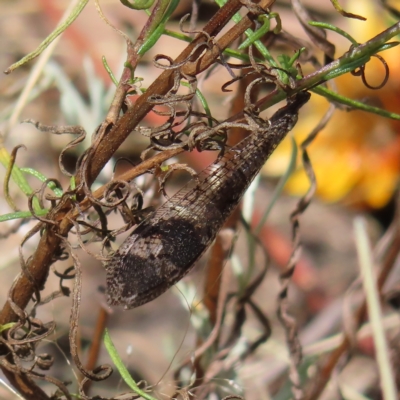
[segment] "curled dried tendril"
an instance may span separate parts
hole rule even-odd
[[[75,274],[74,277],[74,284],[72,300],[72,307],[70,321],[70,331],[69,335],[71,354],[76,366],[83,375],[93,381],[99,381],[107,379],[112,374],[112,368],[108,365],[102,365],[92,370],[87,370],[80,361],[78,341],[78,328],[80,305],[82,285],[82,273],[81,264],[77,256],[72,251],[71,246],[67,239],[58,235],[69,254],[73,262]],[[81,382],[80,387],[80,394],[85,395],[83,385]]]
[[[14,282],[10,290],[8,301],[12,309],[19,319],[7,330],[6,334],[0,337],[0,345],[3,357],[0,360],[1,367],[11,372],[25,375],[29,378],[35,379],[50,380],[46,376],[38,371],[46,371],[53,365],[54,361],[53,357],[46,353],[39,354],[36,352],[39,343],[44,339],[53,334],[56,325],[54,321],[44,324],[39,320],[32,316],[35,312],[35,306],[32,310],[30,315],[19,307],[12,299],[12,294],[15,284]],[[62,382],[54,378],[49,378],[64,394],[69,396],[68,391]]]
[[[170,150],[180,148],[188,148],[190,151],[196,148],[200,150],[209,149],[219,149],[223,148],[226,135],[227,129],[237,127],[247,129],[248,125],[224,122],[219,124],[217,122],[214,127],[209,127],[206,122],[201,120],[189,125],[178,131],[171,129],[181,123],[182,121],[172,124],[172,118],[173,114],[178,115],[178,112],[169,111],[170,118],[167,123],[155,128],[139,128],[140,131],[150,137],[151,141],[151,147],[160,150]],[[162,105],[167,105],[172,111],[180,102],[184,103],[187,108],[187,112],[182,119],[187,119],[189,113],[201,118],[206,116],[193,113],[191,109],[191,103],[187,103],[193,99],[194,89],[189,97],[176,95],[177,88],[175,84],[173,94],[168,93],[164,96],[160,96],[156,99],[151,99],[153,104]],[[175,82],[179,82],[181,77],[175,77]],[[219,138],[213,140],[212,137]],[[213,123],[217,121],[212,120]]]
[[[129,198],[125,197],[125,201],[121,205],[123,210],[122,214],[125,220],[126,216],[131,222],[136,217],[133,215],[142,210],[143,202],[144,192],[141,187],[139,187],[133,180],[129,185],[133,187],[136,192],[132,196],[132,203],[130,207],[128,205],[126,200]],[[122,157],[117,160],[114,167],[114,173],[118,163],[123,161],[127,162],[132,166],[134,166],[133,162],[128,158]],[[120,187],[115,187],[115,195],[120,199],[124,198]],[[129,195],[133,192],[130,186],[127,190]],[[115,178],[113,176],[113,181]]]
[[[73,266],[69,266],[71,267],[67,267],[64,272],[61,273],[59,272],[54,268],[53,269],[53,273],[54,273],[56,277],[60,278],[60,286],[62,286],[62,284],[63,280],[67,280],[74,279],[75,275]],[[70,273],[73,272],[73,274]]]
[[[97,254],[93,252],[86,246],[85,242],[82,237],[82,233],[80,231],[80,225],[77,221],[70,219],[71,224],[72,223],[75,228],[75,230],[77,238],[80,248],[84,250],[87,254],[96,259],[100,261],[107,261],[107,258]],[[91,227],[93,232],[93,227]]]
[[[133,182],[130,183],[113,179],[108,185],[104,193],[104,201],[100,207],[98,204],[91,204],[97,215],[94,221],[80,220],[75,221],[71,219],[71,224],[73,224],[75,229],[71,232],[77,234],[78,245],[87,253],[101,261],[107,261],[109,257],[108,253],[111,251],[110,244],[114,237],[126,231],[141,221],[144,215],[150,211],[149,208],[142,211],[143,197],[143,191]],[[107,229],[107,215],[117,208],[126,223],[120,228],[113,230]],[[86,243],[102,240],[102,249],[99,255],[92,252],[86,245]],[[91,238],[83,240],[83,235],[94,234]],[[137,190],[132,196],[132,186]],[[130,197],[132,198],[131,205],[127,205]],[[106,210],[102,211],[105,203],[107,205]],[[108,249],[106,255],[103,254],[106,247]],[[86,228],[84,230],[80,229],[82,225]],[[101,227],[97,227],[100,223]]]
[[[138,192],[133,195],[130,207],[125,200],[119,207],[118,207],[123,218],[125,222],[128,226],[132,226],[133,224],[137,224],[143,219],[142,215],[143,209],[142,211],[143,203],[143,193],[141,189],[137,188]],[[120,196],[118,190],[116,190],[116,194]]]
[[[109,208],[109,209],[114,208],[126,200],[126,199],[129,194],[127,191],[126,195],[121,199],[115,200],[115,197],[112,193],[115,188],[120,188],[124,187],[129,188],[129,183],[124,181],[113,180],[107,184],[105,190],[103,194],[104,201],[100,200],[93,195],[89,187],[87,180],[87,172],[89,168],[90,164],[92,158],[95,153],[96,146],[92,146],[92,147],[82,155],[79,161],[80,165],[79,172],[79,179],[81,183],[81,187],[83,191],[87,198],[91,201],[92,205]]]
[[[185,60],[176,63],[169,57],[165,55],[157,55],[154,59],[154,65],[159,68],[165,70],[173,70],[173,86],[165,95],[151,96],[147,101],[154,106],[162,106],[167,107],[167,110],[152,109],[159,115],[165,116],[169,119],[160,126],[151,128],[145,127],[139,127],[137,130],[143,134],[150,137],[151,143],[151,148],[159,150],[169,150],[187,146],[185,138],[187,135],[187,127],[177,132],[175,128],[181,125],[190,118],[195,116],[199,117],[192,109],[192,104],[197,88],[197,81],[196,77],[187,75],[180,70],[188,62],[194,62],[204,51],[212,48],[213,44],[213,40],[206,32],[198,31],[195,32],[205,36],[206,41],[197,44]],[[179,94],[178,91],[182,85],[182,81],[186,81],[185,84],[190,90],[188,94]],[[189,33],[182,27],[187,17],[186,15],[181,21],[181,30],[186,33]],[[161,59],[167,61],[167,64],[161,63]],[[212,118],[208,115],[209,122],[212,123]]]
[[[158,68],[165,70],[176,70],[187,64],[189,62],[193,62],[199,57],[196,57],[200,49],[211,49],[210,44],[206,42],[203,42],[196,44],[187,57],[183,60],[177,63],[173,62],[172,58],[166,55],[159,54],[155,56],[153,60],[153,64]],[[171,60],[170,65],[166,65],[159,63],[159,59]]]
[[[36,195],[36,194],[40,193],[40,190],[38,190],[29,196],[28,201],[28,208],[31,213],[33,217],[44,224],[56,226],[57,224],[54,220],[47,218],[44,217],[37,214],[33,206],[33,201]]]
[[[125,181],[116,180],[116,179],[107,184],[104,193],[104,201],[101,205],[105,206],[109,208],[114,208],[120,205],[128,199],[129,195],[129,190],[130,184]],[[118,189],[118,195],[115,193]]]
[[[189,94],[181,95],[176,93],[180,86],[177,86],[165,96],[152,97],[148,100],[155,105],[167,107],[168,112],[165,111],[153,110],[157,113],[168,117],[168,120],[160,126],[153,128],[139,128],[140,132],[151,138],[151,146],[159,150],[167,150],[173,148],[185,146],[181,142],[182,131],[177,132],[173,129],[184,123],[192,114],[192,102],[196,89],[197,82],[192,78],[189,82],[190,90],[191,90]],[[175,74],[174,81],[180,85],[180,80],[184,77],[179,74]]]
[[[58,189],[62,189],[62,185],[61,184],[58,180],[53,178],[49,178],[44,181],[39,192],[39,202],[42,208],[44,208],[43,203],[43,199],[50,201],[51,203],[52,208],[54,208],[59,200],[62,199],[58,196],[54,196],[49,194],[44,193],[46,189],[47,188],[51,186],[53,190]]]
[[[265,77],[257,78],[250,82],[245,91],[245,104],[244,115],[247,122],[251,130],[256,132],[260,130],[265,130],[266,127],[269,127],[269,122],[264,120],[259,117],[259,109],[255,105],[253,101],[253,91],[257,85],[263,83],[267,83]]]
[[[21,122],[33,124],[40,132],[49,133],[57,135],[71,134],[79,136],[66,145],[60,153],[59,158],[59,167],[63,174],[70,177],[74,175],[68,172],[66,168],[64,167],[63,160],[65,152],[78,146],[86,137],[86,133],[84,129],[80,126],[59,126],[45,125],[37,121],[31,119],[27,119]]]
[[[365,71],[366,65],[364,65],[360,66],[358,70],[355,70],[351,72],[352,75],[357,76],[361,76],[363,84],[368,88],[373,90],[377,90],[383,88],[386,84],[389,78],[389,67],[383,57],[377,54],[376,54],[372,56],[380,60],[385,70],[385,74],[384,78],[380,84],[376,86],[373,86],[368,83],[365,75]]]
[[[272,83],[284,91],[287,92],[295,86],[295,80],[286,69],[281,68],[277,66],[273,66],[269,67],[256,61],[253,52],[253,46],[250,46],[248,50],[249,59],[254,71],[257,71],[259,75],[265,79],[265,83]],[[283,72],[286,76],[289,84],[282,80],[278,72]]]
[[[258,74],[258,72],[251,69],[248,72],[247,69],[253,65],[249,64],[244,65],[246,64],[241,65],[233,64],[229,63],[230,68],[234,68],[241,69],[241,75],[237,76],[236,76],[232,79],[224,83],[221,87],[221,91],[224,92],[232,92],[232,90],[228,89],[230,85],[231,85],[249,76]]]
[[[82,230],[79,227],[79,233],[81,236],[86,235],[93,232],[100,233],[104,233],[108,231],[97,227],[101,222],[100,220],[90,223],[83,220],[78,220],[77,218],[76,222],[80,225],[78,226],[83,226],[87,229]],[[73,234],[77,234],[77,232],[72,229],[69,231]],[[85,240],[85,243],[93,241],[93,239],[89,240]]]
[[[54,362],[54,357],[51,355],[47,353],[43,353],[36,356],[36,363],[35,363],[38,367],[39,369],[44,370],[49,370],[53,364]]]
[[[208,43],[212,42],[212,39],[210,35],[206,32],[202,30],[198,30],[194,29],[190,30],[186,30],[184,27],[184,24],[189,17],[190,17],[190,13],[186,13],[180,20],[179,25],[180,30],[184,33],[190,35],[200,34],[205,36],[207,40],[207,44]]]
[[[23,353],[23,345],[18,353],[13,351],[13,347],[8,345],[7,341],[0,337],[0,344],[8,349],[8,357],[3,358],[0,360],[0,364],[2,368],[14,374],[23,375],[30,379],[37,379],[49,382],[57,386],[60,392],[64,395],[66,399],[72,400],[68,390],[63,382],[55,378],[50,377],[37,371],[36,368],[47,370],[50,364],[53,364],[53,360],[46,354],[35,356],[34,361],[29,368],[26,368],[26,360],[18,355]],[[12,362],[9,361],[11,358]]]
[[[173,172],[181,170],[183,170],[187,172],[191,175],[191,177],[195,179],[196,182],[199,183],[199,180],[198,175],[196,171],[185,164],[184,164],[174,163],[176,164],[171,164],[167,166],[168,170],[163,175],[159,177],[160,190],[166,198],[169,198],[165,190],[165,185],[167,180]]]

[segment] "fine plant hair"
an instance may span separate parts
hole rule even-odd
[[[274,121],[302,96],[323,96],[331,103],[327,112],[299,146],[300,157],[309,182],[309,190],[299,199],[289,218],[292,229],[292,249],[290,259],[281,275],[277,311],[286,339],[289,355],[289,367],[283,376],[290,393],[288,398],[317,400],[331,378],[352,349],[351,336],[345,336],[341,344],[327,358],[316,361],[323,372],[315,379],[305,378],[302,349],[288,294],[301,249],[300,225],[302,216],[313,199],[317,185],[308,147],[330,120],[335,109],[360,110],[399,120],[399,115],[338,94],[332,79],[348,73],[355,75],[369,88],[379,90],[386,84],[390,70],[381,53],[398,45],[393,39],[400,33],[400,21],[364,43],[359,43],[347,33],[327,22],[319,21],[297,0],[287,2],[291,15],[299,21],[307,39],[296,37],[282,23],[274,0],[214,0],[218,7],[207,23],[201,20],[201,1],[194,0],[191,13],[181,18],[176,32],[170,29],[179,0],[119,0],[114,7],[126,7],[127,13],[140,13],[147,18],[137,36],[111,24],[97,0],[97,13],[105,24],[109,25],[126,41],[126,55],[121,76],[117,80],[105,60],[104,67],[116,86],[105,116],[94,132],[87,132],[80,126],[47,125],[34,119],[24,120],[36,128],[38,135],[73,135],[74,139],[60,151],[58,163],[54,168],[63,179],[48,178],[41,172],[19,165],[18,156],[24,144],[8,150],[6,137],[12,130],[4,131],[0,160],[4,167],[3,194],[10,211],[0,216],[0,224],[13,219],[15,224],[1,231],[1,239],[8,238],[32,220],[36,223],[22,239],[19,249],[19,273],[10,286],[6,301],[0,312],[0,367],[13,388],[26,399],[94,399],[119,398],[117,387],[112,397],[104,397],[95,384],[110,378],[114,367],[96,362],[101,346],[105,348],[129,389],[129,398],[156,399],[157,382],[135,382],[117,353],[107,330],[107,305],[98,304],[100,315],[88,357],[83,359],[79,328],[79,315],[82,299],[83,254],[107,267],[115,254],[119,254],[115,244],[149,217],[168,195],[165,186],[176,171],[189,173],[193,187],[200,186],[205,175],[184,162],[175,162],[178,155],[186,154],[189,161],[193,151],[217,153],[217,164],[238,143],[250,135],[271,132]],[[246,398],[246,392],[235,379],[237,367],[248,361],[271,336],[271,322],[254,295],[268,277],[269,257],[259,235],[263,225],[254,226],[246,216],[246,210],[234,209],[214,238],[204,270],[204,286],[201,290],[201,301],[206,312],[207,334],[198,330],[195,350],[173,367],[173,388],[167,398]],[[54,321],[44,323],[37,315],[40,307],[65,296],[71,297],[68,358],[80,374],[76,385],[51,374],[56,360],[52,355],[41,352],[40,345],[53,336],[57,326]],[[47,56],[57,37],[67,30],[87,4],[88,0],[72,1],[73,6],[56,30],[33,52],[9,67],[4,73],[9,74],[23,65],[30,68]],[[400,243],[399,218],[397,214],[386,240],[380,247],[379,260],[382,267],[376,282],[380,291],[393,267]],[[228,78],[221,85],[221,93],[230,92],[229,114],[226,118],[215,117],[203,84],[213,72],[222,70]],[[248,271],[234,278],[230,266],[238,229],[245,231],[248,251]],[[141,154],[139,163],[113,158],[127,138],[141,136],[146,139],[146,148]],[[141,87],[141,78],[137,75],[145,54],[154,47],[157,53],[151,61],[160,74],[147,88]],[[384,68],[382,83],[375,88],[368,81],[365,71],[372,56],[378,58]],[[185,42],[187,47],[174,59],[158,45],[163,34]],[[349,50],[338,57],[335,53],[335,45],[326,38],[328,30],[349,40]],[[367,303],[365,299],[354,314],[354,326],[359,327],[365,320]],[[348,13],[332,0],[332,12],[343,18],[363,19],[362,15]],[[246,323],[250,316],[258,322],[259,330],[257,337],[246,337]],[[50,274],[59,280],[59,290],[42,297]],[[15,184],[25,197],[23,210],[15,203],[9,187]],[[264,111],[282,101],[287,104],[269,120]],[[397,19],[400,13],[381,0],[382,11]],[[126,166],[123,173],[112,173],[105,166],[110,162]],[[159,125],[148,126],[143,119],[151,112],[158,116]],[[38,240],[37,248],[27,255],[26,243],[34,237]],[[288,169],[272,205],[277,203],[283,186],[293,168]],[[26,178],[29,173],[42,181],[33,189]],[[78,155],[74,168],[70,168],[67,156],[72,153]],[[110,220],[119,215],[119,226],[114,227]],[[228,286],[231,279],[237,279],[237,287]],[[196,305],[189,304],[190,313],[195,313]],[[67,259],[69,264],[63,272],[60,268]],[[174,163],[166,167],[163,163],[172,159]],[[109,180],[102,185],[99,175]],[[72,290],[66,281],[73,281]],[[230,381],[226,388],[220,383]]]

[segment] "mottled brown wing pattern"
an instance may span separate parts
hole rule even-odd
[[[266,130],[251,134],[235,146],[228,150],[217,162],[212,164],[199,174],[200,180],[198,186],[187,185],[139,224],[105,265],[107,276],[107,300],[110,305],[124,305],[126,309],[133,308],[148,302],[162,294],[186,275],[210,245],[226,220],[237,205],[244,193],[271,153],[296,123],[298,110],[309,98],[309,93],[300,93],[285,107],[279,110],[270,120],[270,125]]]

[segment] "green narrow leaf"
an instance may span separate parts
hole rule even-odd
[[[20,169],[17,165],[14,165],[11,174],[11,178],[18,186],[21,191],[28,197],[33,193],[33,189],[29,185]],[[11,160],[8,152],[5,147],[0,146],[0,163],[7,169],[9,164]],[[35,197],[33,200],[33,205],[35,212],[39,212],[41,209],[39,205],[38,199]]]
[[[8,214],[0,215],[0,222],[3,222],[16,219],[20,219],[29,218],[33,217],[31,212],[29,211],[19,211],[11,213]],[[50,211],[47,209],[41,209],[43,210],[39,210],[35,211],[36,215],[41,216],[45,216]]]
[[[104,342],[107,350],[114,364],[118,370],[121,376],[127,385],[136,393],[140,396],[147,400],[156,400],[156,399],[144,391],[140,389],[133,378],[132,378],[123,362],[120,357],[113,343],[109,334],[108,330],[106,328],[104,336]]]
[[[137,10],[141,10],[148,9],[153,5],[155,0],[135,0],[132,2],[131,2],[128,0],[120,0],[122,4],[128,7],[129,8]]]
[[[58,26],[35,50],[27,55],[17,62],[13,64],[4,72],[8,74],[17,68],[25,64],[40,55],[61,33],[66,30],[78,16],[84,8],[88,2],[88,0],[80,0],[78,4],[74,8],[71,13],[65,21]]]
[[[43,183],[48,179],[42,174],[38,171],[31,168],[20,168],[20,171],[27,173],[35,177]],[[47,183],[47,186],[53,191],[56,196],[60,197],[63,195],[63,191],[59,188],[58,188],[54,182],[51,181]]]

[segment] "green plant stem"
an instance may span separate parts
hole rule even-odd
[[[346,97],[332,91],[322,86],[319,86],[311,90],[312,92],[322,96],[331,101],[335,102],[351,107],[351,108],[372,113],[383,117],[392,119],[396,120],[400,120],[400,115],[386,110],[363,103],[359,101],[350,99]]]
[[[330,100],[353,107],[353,108],[362,110],[393,119],[400,120],[400,115],[375,107],[369,106],[358,101],[352,100],[328,90],[319,84],[354,70],[363,65],[370,60],[371,56],[396,45],[398,43],[386,43],[391,39],[400,33],[400,22],[398,22],[365,43],[352,48],[341,57],[326,65],[315,72],[297,81],[295,87],[289,91],[290,96],[302,90],[309,90],[325,97]],[[256,106],[264,110],[279,102],[286,98],[289,95],[281,89],[276,89],[267,96],[257,101]]]
[[[179,3],[179,0],[160,0],[157,4],[153,10],[152,14],[150,15],[143,40],[143,43],[138,50],[138,55],[142,56],[144,54],[157,43],[157,42],[160,37],[164,32],[165,26],[172,14],[175,10]]]
[[[373,55],[387,49],[388,41],[400,33],[400,22],[398,22],[372,39],[361,45],[353,47],[340,58],[330,63],[298,82],[298,89],[307,89],[348,72],[352,71],[367,63]],[[395,46],[397,43],[393,43]]]
[[[263,44],[260,40],[253,40],[252,43],[262,55],[266,61],[268,61],[269,64],[274,67],[278,67],[277,63],[272,56],[269,51]],[[256,37],[254,31],[250,28],[245,31],[245,35],[249,38],[253,38]],[[236,13],[232,18],[232,19],[236,24],[240,22],[242,18],[239,14],[240,13]],[[227,2],[229,0],[215,0],[215,1],[219,7],[220,7],[224,6]],[[278,74],[279,76],[282,72],[278,70]],[[283,75],[281,78],[283,79]],[[264,33],[264,31],[261,32]]]
[[[243,50],[247,48],[254,43],[260,39],[269,32],[270,28],[270,20],[274,17],[277,21],[277,25],[273,32],[277,34],[282,30],[279,14],[275,13],[269,13],[271,14],[262,15],[259,17],[263,22],[263,26],[249,36],[246,40],[239,45],[238,49]]]

